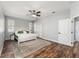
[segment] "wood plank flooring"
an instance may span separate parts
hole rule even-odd
[[[37,58],[42,58],[40,57],[45,58],[61,58],[59,57],[64,58],[62,57],[66,58],[68,58],[73,57],[72,53],[73,55],[72,51],[73,51],[71,47],[60,45],[62,44],[53,43],[52,44],[44,48],[39,50],[40,51],[37,51],[34,53],[28,56],[28,57]]]
[[[4,43],[4,45],[2,53],[0,58],[14,58],[13,48],[12,43],[14,41],[10,40],[6,40]]]
[[[41,49],[35,52],[28,56],[25,56],[25,58],[78,58],[79,56],[79,42],[75,42],[73,47],[66,46],[58,43],[52,42],[52,44]],[[15,58],[12,46],[12,42],[13,42],[15,41],[6,40],[4,46],[1,56],[1,58]]]

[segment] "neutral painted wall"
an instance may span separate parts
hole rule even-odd
[[[61,20],[65,19],[70,17],[70,10],[66,10],[68,11],[63,12],[53,15],[51,15],[45,18],[42,18],[36,22],[35,21],[34,28],[35,33],[39,34],[39,36],[48,40],[54,41],[58,41],[58,21]]]
[[[4,36],[5,26],[4,28],[5,23],[3,11],[1,4],[0,5],[0,56],[3,48],[4,42]]]
[[[73,18],[77,16],[79,16],[79,1],[75,1],[71,3],[71,18]]]
[[[6,39],[4,40],[8,40],[10,38],[10,34],[14,33],[14,32],[22,30],[26,31],[29,30],[29,23],[31,23],[31,21],[29,21],[25,20],[12,17],[8,16],[6,16],[6,36],[5,34]],[[10,26],[14,26],[14,31],[10,32],[8,30],[8,24],[12,24],[13,23],[15,24]],[[7,22],[11,20],[12,20],[14,22]]]
[[[15,20],[15,31],[22,30],[27,31],[25,30],[30,30],[26,27],[29,27],[29,22],[28,22],[25,20]]]

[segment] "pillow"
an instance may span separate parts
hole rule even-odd
[[[29,31],[26,31],[26,33],[29,33]]]
[[[23,34],[23,31],[18,31],[18,34]]]

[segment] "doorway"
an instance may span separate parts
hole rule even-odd
[[[79,41],[79,17],[77,17],[73,20],[75,20],[75,28],[74,26],[75,30],[74,28],[75,36],[75,41]]]

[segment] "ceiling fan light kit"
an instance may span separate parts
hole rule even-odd
[[[28,10],[32,15],[32,17],[40,17],[41,15],[40,16],[41,12],[41,11],[32,10]],[[55,11],[50,12],[53,14],[54,14],[57,12]]]
[[[41,15],[40,16],[41,11],[31,10],[28,11],[32,14],[33,17],[40,17]]]
[[[32,15],[34,17],[38,17],[36,15]]]

